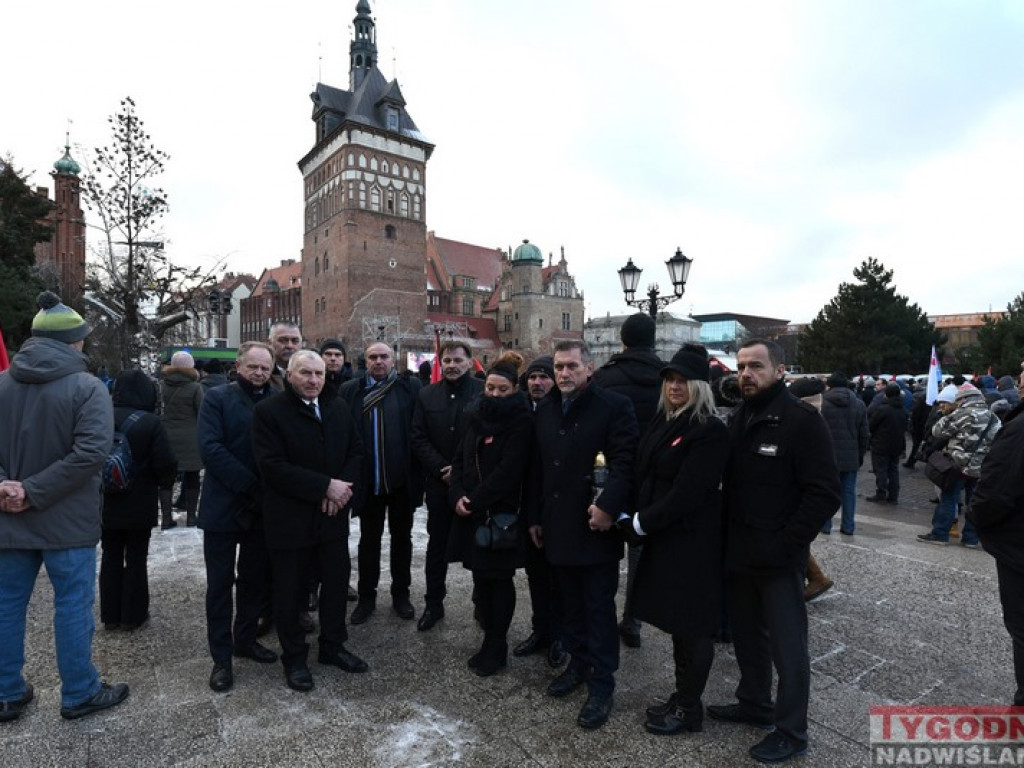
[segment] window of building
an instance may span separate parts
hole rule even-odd
[[[359,186],[359,204],[361,208],[366,208],[366,189],[365,184],[361,182]]]
[[[504,330],[507,332],[512,330],[512,316],[507,314],[504,317]]]
[[[474,300],[470,297],[464,297],[462,300],[462,314],[468,316],[472,316],[474,313]]]
[[[519,347],[519,339],[515,337],[513,346],[517,348]]]
[[[380,211],[381,207],[381,193],[378,187],[374,186],[370,192],[370,206],[372,210]]]
[[[440,306],[440,296],[435,293],[431,293],[428,298],[430,307],[435,308]]]
[[[388,107],[387,112],[387,126],[388,130],[395,131],[399,131],[399,114],[397,109]]]
[[[420,173],[418,168],[413,168],[413,180],[415,181],[419,181],[420,179]]]
[[[400,215],[407,218],[409,215],[409,200],[408,195],[403,193],[400,198]]]
[[[371,157],[370,162],[370,170],[376,172],[378,169],[378,162],[376,157]]]
[[[383,160],[381,164],[381,173],[385,175],[389,174],[390,170],[390,166],[387,160]]]
[[[474,288],[474,280],[471,276],[469,277],[462,277],[461,280],[462,287],[470,289]]]
[[[358,160],[358,164],[360,168],[367,168],[367,161],[365,155],[360,154]]]
[[[562,330],[566,331],[571,330],[571,326],[570,313],[564,311],[561,316],[562,320]]]
[[[543,318],[538,318],[538,327],[539,329],[543,329]]]
[[[395,213],[395,193],[393,189],[388,189],[386,195],[386,200],[387,212],[393,214]]]
[[[410,176],[409,168],[407,165],[403,165],[402,170],[402,174],[403,178],[408,179]]]
[[[323,269],[325,274],[327,273],[329,264],[328,253],[325,251],[323,258]]]
[[[321,312],[326,313],[326,297],[322,296],[320,299]]]
[[[567,281],[558,281],[558,296],[563,297],[569,297],[569,287]]]
[[[320,269],[320,261],[318,256],[316,259],[315,257],[314,268],[314,276],[319,275]]]
[[[396,239],[396,228],[392,225],[386,225],[385,228],[385,235],[386,239]]]

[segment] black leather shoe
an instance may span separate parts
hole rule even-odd
[[[223,692],[233,688],[233,673],[230,663],[215,663],[209,679],[209,685],[212,690],[216,692]]]
[[[548,648],[547,659],[548,665],[552,668],[558,668],[565,664],[569,659],[569,653],[565,650],[564,645],[561,640],[553,640]]]
[[[708,705],[707,710],[708,715],[714,719],[728,722],[751,725],[763,728],[770,728],[774,725],[772,717],[753,714],[744,709],[739,703],[723,705]]]
[[[631,620],[625,620],[619,624],[619,633],[624,645],[631,648],[639,648],[643,644],[639,630],[639,623]]]
[[[613,704],[613,699],[612,695],[600,696],[593,694],[589,695],[578,716],[578,723],[582,728],[590,730],[598,728],[606,723],[610,715]]]
[[[698,704],[689,709],[677,706],[661,715],[649,715],[644,728],[650,733],[656,735],[673,735],[683,732],[702,732],[703,714],[703,706]]]
[[[61,708],[61,716],[65,719],[75,719],[106,709],[113,707],[123,702],[129,694],[129,688],[127,684],[121,683],[113,685],[103,683],[101,689],[89,699],[73,707]]]
[[[236,646],[233,653],[234,657],[250,659],[259,663],[271,663],[276,662],[278,658],[277,654],[257,641],[254,641],[251,645],[246,647]]]
[[[564,697],[570,694],[585,682],[585,676],[582,671],[570,667],[557,677],[550,682],[546,690],[548,695],[558,698]]]
[[[773,731],[760,742],[749,749],[749,754],[755,759],[763,763],[778,763],[803,754],[807,751],[807,746],[794,741],[787,736],[777,731]]]
[[[26,691],[20,698],[0,703],[0,722],[9,722],[17,719],[32,700],[34,696],[34,690],[32,684],[26,684]]]
[[[523,657],[542,652],[550,646],[550,639],[533,631],[525,640],[516,645],[513,651],[513,655],[517,657]]]
[[[273,621],[272,617],[260,617],[257,623],[256,634],[257,637],[262,637],[270,633],[273,628]]]
[[[678,705],[678,692],[673,692],[665,702],[658,703],[648,706],[645,712],[648,718],[660,718],[673,712]]]
[[[427,631],[434,627],[437,622],[444,617],[444,608],[438,608],[426,607],[419,620],[417,626],[418,631]]]
[[[369,600],[360,599],[357,603],[350,616],[349,622],[353,625],[365,623],[375,611],[375,603]]]
[[[307,634],[313,633],[316,629],[316,625],[311,615],[305,611],[299,612],[299,624],[304,633]]]
[[[320,651],[318,658],[319,663],[337,667],[346,672],[353,673],[363,673],[367,671],[368,667],[367,663],[341,646],[337,651],[329,652]]]
[[[401,618],[405,620],[409,620],[415,618],[415,613],[414,608],[408,597],[401,597],[393,599],[393,608],[396,614]]]
[[[301,692],[310,692],[314,687],[314,682],[311,673],[307,667],[297,667],[292,669],[285,669],[285,677],[287,686],[293,690]]]

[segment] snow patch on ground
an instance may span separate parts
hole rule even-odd
[[[450,716],[441,713],[431,707],[410,702],[408,706],[408,717],[388,725],[382,736],[382,741],[374,750],[379,765],[427,766],[450,765],[464,758],[464,748],[477,742],[477,731],[471,724],[458,720],[452,720]]]

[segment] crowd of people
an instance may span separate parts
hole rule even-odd
[[[482,639],[466,666],[483,678],[507,668],[517,569],[528,574],[532,633],[510,649],[517,657],[541,653],[556,672],[545,692],[559,699],[587,690],[575,722],[586,730],[602,727],[612,712],[621,645],[639,647],[643,622],[671,636],[675,688],[645,710],[645,729],[661,736],[702,730],[704,715],[769,731],[749,752],[759,762],[781,762],[806,751],[810,672],[806,602],[832,585],[810,554],[810,545],[841,509],[840,534],[854,535],[857,472],[870,451],[878,503],[896,504],[908,425],[915,439],[906,466],[936,451],[949,453],[958,475],[940,494],[928,543],[947,543],[960,506],[977,499],[977,519],[968,514],[960,541],[969,547],[992,538],[1017,669],[1017,704],[1024,704],[1024,565],[1006,539],[1021,535],[1019,407],[999,415],[985,386],[951,382],[930,405],[893,383],[859,387],[842,374],[787,384],[784,351],[771,340],[751,339],[739,346],[736,374],[722,376],[699,344],[686,344],[665,363],[655,355],[655,321],[645,314],[632,315],[621,327],[623,350],[597,370],[586,342],[566,339],[530,362],[511,350],[477,372],[469,344],[453,339],[440,348],[437,382],[398,371],[392,347],[371,342],[354,371],[337,339],[307,350],[296,324],[275,324],[267,342],[242,343],[231,376],[202,382],[189,353],[175,353],[157,383],[139,369],[120,372],[110,392],[89,370],[81,348],[90,329],[79,315],[48,293],[11,370],[0,377],[0,722],[19,718],[34,696],[23,676],[25,613],[39,567],[44,563],[55,592],[55,631],[64,718],[80,717],[124,702],[129,688],[101,682],[91,655],[97,542],[102,542],[99,618],[107,630],[137,630],[149,620],[147,557],[152,528],[175,528],[173,487],[179,480],[186,524],[201,528],[206,576],[205,615],[213,692],[235,686],[234,658],[282,664],[286,686],[301,693],[314,690],[309,635],[316,632],[317,662],[351,673],[367,673],[369,665],[348,647],[348,626],[370,622],[376,613],[385,525],[390,537],[389,588],[393,613],[426,633],[444,619],[446,599],[471,599]],[[716,640],[732,641],[740,674],[734,702],[704,705]],[[135,466],[130,489],[101,488],[100,474],[116,434],[129,443]],[[424,604],[418,616],[412,600],[413,517],[425,502],[427,518]],[[472,595],[450,597],[445,583],[451,562],[472,571]],[[621,560],[629,552],[621,620],[616,610]],[[359,523],[355,585],[348,547],[353,521]],[[989,468],[1017,466],[1016,482]],[[275,629],[279,653],[260,640]]]

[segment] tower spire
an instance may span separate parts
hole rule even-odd
[[[367,74],[377,64],[377,49],[375,41],[375,23],[372,17],[368,0],[358,0],[356,7],[356,16],[353,21],[354,31],[354,38],[350,44],[350,89],[354,92],[364,80]]]

